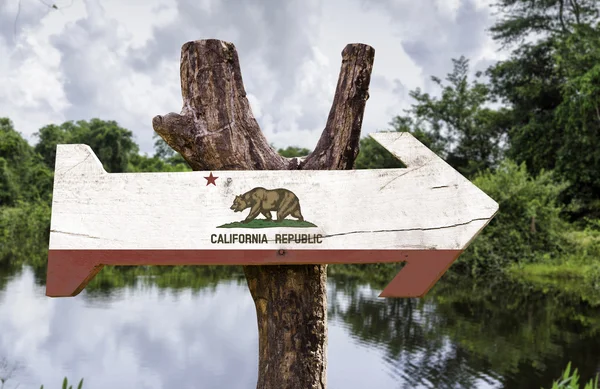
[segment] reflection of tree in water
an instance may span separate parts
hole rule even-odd
[[[239,284],[246,282],[242,268],[235,266],[105,266],[95,278],[86,287],[86,292],[90,298],[111,298],[115,293],[119,293],[124,287],[157,288],[160,294],[167,293],[186,293],[190,291],[195,295],[202,292],[214,292],[219,284],[228,281],[235,281]]]
[[[470,371],[465,369],[466,353],[448,341],[444,333],[438,330],[443,327],[440,322],[443,318],[428,313],[436,308],[428,299],[424,301],[416,299],[375,299],[371,296],[356,290],[347,295],[348,283],[345,283],[345,302],[349,304],[344,310],[339,307],[339,300],[334,297],[339,291],[333,286],[330,316],[331,320],[340,320],[349,330],[352,336],[362,343],[372,344],[387,351],[385,360],[393,370],[393,374],[402,378],[404,388],[414,388],[419,385],[438,388],[449,387],[473,387],[477,377]]]
[[[437,388],[474,388],[479,380],[491,377],[501,382],[503,388],[529,388],[550,387],[569,361],[581,371],[582,381],[587,381],[600,370],[600,309],[583,302],[580,294],[569,295],[537,290],[530,286],[500,279],[478,281],[447,273],[424,299],[377,299],[377,295],[395,274],[396,268],[386,275],[384,269],[375,267],[370,275],[369,268],[362,268],[351,277],[334,272],[329,281],[329,318],[346,326],[352,336],[360,342],[386,351],[385,360],[394,375],[402,379],[404,388],[426,387]],[[231,280],[245,286],[245,279],[241,268],[228,266],[202,266],[110,267],[104,268],[86,288],[87,298],[98,300],[106,299],[130,286],[155,287],[166,293],[192,290],[196,293],[213,291],[220,282]],[[38,285],[45,285],[46,264],[42,259],[30,262],[40,266],[32,266]],[[7,280],[18,275],[19,267],[0,268],[0,291],[6,287]],[[586,296],[587,301],[598,301],[594,296]]]
[[[0,293],[5,290],[7,284],[10,278],[15,275],[16,271],[16,270],[9,268],[1,266],[0,267]]]
[[[0,389],[18,388],[19,384],[15,382],[14,378],[23,367],[20,363],[11,362],[7,358],[0,356]]]
[[[190,290],[194,293],[205,291],[214,292],[220,282],[231,280],[245,284],[245,279],[242,267],[236,266],[104,266],[102,270],[92,279],[85,289],[86,296],[97,300],[110,299],[122,292],[125,287],[139,287],[144,288],[156,287],[162,292],[177,292]],[[44,248],[36,258],[30,258],[26,266],[33,272],[35,284],[45,288],[47,267],[46,261],[48,249]],[[4,289],[8,280],[12,277],[17,276],[23,269],[24,259],[18,258],[7,262],[19,264],[14,266],[0,266],[0,292]]]
[[[600,359],[600,311],[582,302],[579,297],[537,291],[529,286],[499,279],[477,283],[448,273],[424,299],[376,299],[377,294],[360,291],[360,281],[341,276],[331,277],[330,319],[342,322],[360,342],[387,350],[386,360],[395,375],[401,377],[406,388],[421,386],[435,388],[475,388],[479,380],[499,381],[503,388],[538,388],[543,385],[549,387],[570,360],[580,371],[586,381],[596,373]],[[373,285],[374,290],[379,291],[383,285]]]

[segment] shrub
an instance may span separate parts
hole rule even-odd
[[[524,164],[518,165],[506,159],[494,172],[488,171],[476,177],[472,182],[499,203],[499,212],[457,262],[457,268],[467,269],[474,274],[482,270],[503,269],[509,264],[556,258],[567,248],[569,244],[563,233],[567,225],[560,217],[561,208],[556,200],[566,185],[555,181],[551,172],[543,172],[536,177],[530,176]]]
[[[581,389],[579,382],[580,377],[576,368],[572,373],[571,371],[571,363],[569,362],[560,380],[554,382],[551,389]],[[590,380],[584,387],[583,389],[599,389],[598,380],[598,376],[596,376],[595,379]]]
[[[68,385],[68,381],[66,377],[63,379],[62,389],[71,389],[73,388],[72,385]],[[77,389],[82,389],[83,383],[83,379],[81,379],[77,387]],[[44,389],[44,388],[43,384],[40,388],[40,389]]]
[[[5,263],[12,265],[27,263],[34,266],[45,266],[49,239],[50,216],[51,214],[50,205],[44,202],[27,203],[23,202],[19,202],[16,207],[0,207],[0,264]]]

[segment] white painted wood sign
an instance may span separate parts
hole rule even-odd
[[[372,133],[373,138],[403,162],[408,168],[396,169],[329,171],[319,170],[182,172],[174,173],[107,173],[89,146],[80,144],[58,145],[57,150],[52,210],[47,285],[47,296],[76,296],[104,265],[181,265],[186,264],[253,265],[402,262],[408,263],[382,293],[382,297],[411,297],[424,295],[497,212],[498,204],[408,133]]]

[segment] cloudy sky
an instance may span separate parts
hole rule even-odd
[[[388,128],[390,119],[412,104],[407,92],[418,87],[435,94],[429,81],[431,75],[443,76],[451,70],[451,59],[464,55],[470,58],[473,70],[480,70],[505,56],[490,39],[486,31],[495,19],[488,0],[126,0],[0,0],[0,117],[10,117],[19,131],[34,143],[33,133],[46,124],[97,117],[116,121],[133,132],[143,152],[153,153],[151,118],[156,115],[180,111],[182,105],[179,78],[179,57],[182,44],[192,40],[214,38],[234,42],[239,54],[244,81],[254,114],[270,142],[279,148],[291,145],[313,148],[325,124],[331,104],[341,62],[341,52],[347,43],[365,43],[374,47],[376,54],[363,126],[363,134]]]

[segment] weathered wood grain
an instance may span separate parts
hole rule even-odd
[[[84,145],[59,145],[57,155],[50,240],[50,249],[80,249],[227,250],[235,249],[252,250],[374,250],[433,249],[463,250],[494,215],[498,207],[496,203],[408,133],[377,133],[373,137],[406,164],[407,169],[321,171],[317,170],[271,171],[214,171],[215,185],[206,185],[209,172],[107,174],[90,148]],[[251,211],[235,212],[230,209],[235,197],[256,187],[289,189],[298,197],[304,219],[317,226],[309,228],[216,228],[225,224],[243,220]],[[215,234],[246,234],[265,233],[269,243],[240,243],[220,244],[211,242]],[[323,237],[321,244],[275,242],[275,234],[317,234]],[[262,214],[256,219],[266,219]]]
[[[194,170],[280,170],[298,168],[298,160],[284,158],[271,148],[260,129],[252,112],[243,83],[238,55],[234,45],[220,40],[209,39],[189,42],[183,45],[181,52],[181,86],[183,101],[183,106],[180,114],[171,113],[153,118],[153,128],[171,147],[182,155]]]

